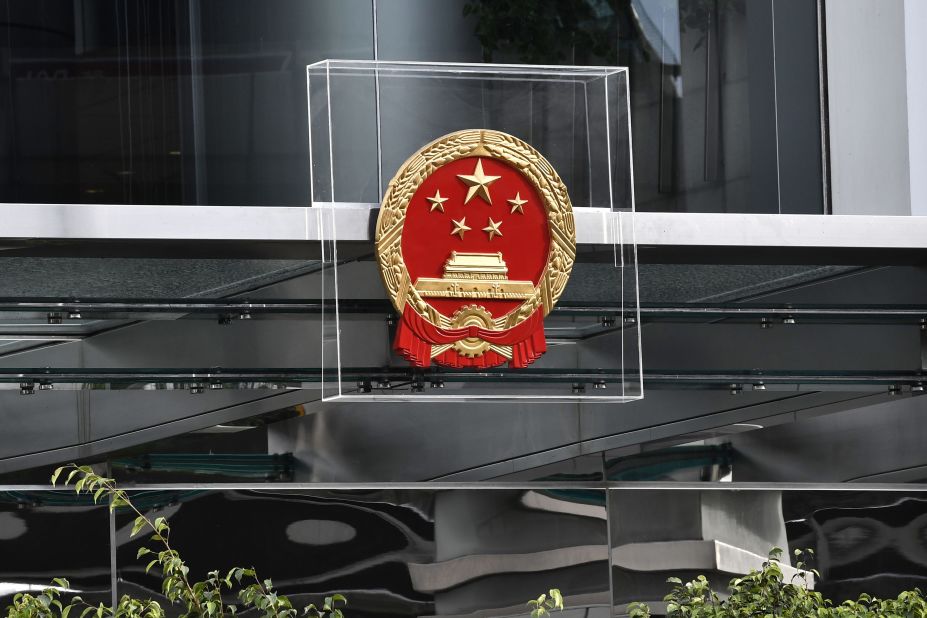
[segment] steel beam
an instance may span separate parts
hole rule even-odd
[[[369,250],[372,241],[377,212],[376,204],[341,203],[304,207],[269,206],[259,207],[50,204],[0,204],[0,220],[5,221],[0,244],[16,255],[30,254],[83,255],[97,251],[107,254],[145,251],[144,245],[163,248],[171,256],[212,254],[275,257],[287,257],[317,253],[326,212],[334,213],[334,230],[338,243],[358,243]],[[707,262],[720,251],[759,252],[778,250],[804,255],[818,251],[830,257],[822,263],[846,263],[847,255],[901,254],[900,261],[926,261],[922,253],[927,247],[927,217],[793,215],[621,212],[579,207],[574,209],[578,245],[607,246],[615,242],[634,243],[650,251],[673,248],[702,251]],[[789,261],[789,255],[779,255],[778,263]],[[688,260],[700,255],[690,252]]]

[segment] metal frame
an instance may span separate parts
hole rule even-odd
[[[38,384],[38,390],[82,390],[88,385],[116,390],[175,390],[190,389],[192,394],[202,394],[206,389],[269,390],[316,389],[320,383],[335,381],[335,377],[325,379],[320,368],[268,369],[224,369],[216,367],[176,370],[140,369],[69,369],[29,368],[0,369],[0,390],[19,389],[23,395],[31,395]],[[697,387],[710,388],[719,386],[734,391],[742,390],[744,384],[753,385],[754,390],[766,390],[767,385],[801,386],[814,385],[816,390],[825,390],[826,386],[842,387],[891,386],[900,395],[902,385],[914,387],[916,393],[924,392],[925,375],[917,370],[840,372],[816,371],[677,371],[656,369],[643,371],[643,381],[648,387],[667,386],[677,389]],[[521,383],[541,380],[571,385],[574,390],[584,388],[586,384],[603,389],[624,379],[622,370],[550,370],[527,368],[514,375],[503,369],[482,370],[478,372],[435,368],[423,371],[410,368],[380,367],[345,367],[340,374],[341,382],[356,382],[362,392],[406,390],[421,391],[426,387],[440,388],[446,383],[473,381],[476,375],[481,382]]]
[[[741,482],[737,483],[709,481],[703,482],[644,481],[510,482],[488,480],[476,482],[449,482],[445,481],[342,483],[325,482],[311,483],[298,482],[286,483],[277,482],[259,483],[188,483],[166,484],[134,484],[126,491],[217,491],[234,490],[289,491],[293,492],[339,490],[351,491],[364,490],[416,490],[439,491],[447,490],[578,489],[644,491],[650,490],[671,491],[743,491],[747,490],[792,491],[833,491],[854,492],[861,491],[911,493],[927,493],[927,484],[909,483],[805,483],[783,482]],[[0,485],[0,491],[46,491],[69,492],[74,490],[50,485],[23,484],[19,485]]]
[[[313,315],[335,310],[332,301],[317,300],[307,301],[276,299],[265,301],[178,298],[148,300],[72,299],[0,299],[0,312],[48,314],[51,324],[60,319],[123,319],[172,320],[184,317],[194,317],[251,319],[259,316],[265,319],[282,316]],[[793,319],[800,317],[818,322],[840,323],[854,321],[870,323],[895,322],[920,323],[927,318],[927,306],[837,306],[710,304],[693,303],[679,306],[653,304],[640,307],[641,319],[646,322],[690,321],[696,319],[741,319],[754,321],[772,318]],[[552,314],[610,316],[622,313],[622,304],[582,304],[563,302],[552,310]],[[389,314],[392,310],[388,301],[381,299],[351,299],[339,301],[340,312],[348,314]],[[42,340],[76,340],[82,337],[73,335],[41,336],[16,334],[15,339],[38,338]]]

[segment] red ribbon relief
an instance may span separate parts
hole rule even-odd
[[[478,338],[491,344],[512,346],[511,360],[490,349],[479,356],[471,357],[462,355],[453,347],[436,356],[435,360],[441,364],[456,368],[472,367],[477,368],[493,367],[508,362],[511,368],[523,368],[537,359],[546,351],[546,341],[544,333],[542,307],[538,308],[529,318],[509,329],[499,331],[473,326],[455,329],[444,329],[431,324],[406,304],[396,334],[393,348],[416,367],[428,367],[432,361],[432,345],[452,344],[463,339]]]

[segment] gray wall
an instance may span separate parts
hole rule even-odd
[[[832,207],[834,214],[870,214],[893,215],[927,214],[923,212],[912,212],[911,179],[924,174],[916,172],[909,157],[909,137],[916,143],[927,136],[910,136],[909,131],[909,104],[906,65],[906,12],[911,19],[924,10],[912,6],[906,11],[905,0],[841,0],[826,3],[827,77],[829,112]],[[917,59],[909,58],[911,69],[916,67]],[[924,25],[909,24],[908,28],[922,29]],[[912,114],[920,117],[925,113],[922,108]]]

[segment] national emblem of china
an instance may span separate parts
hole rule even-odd
[[[520,369],[538,359],[546,350],[543,322],[565,289],[575,258],[575,226],[567,188],[549,162],[534,148],[516,137],[494,130],[462,130],[440,138],[422,148],[405,162],[388,186],[377,221],[376,244],[378,262],[390,299],[401,316],[393,347],[414,366],[427,367],[433,362],[443,366],[486,368],[506,363]]]

